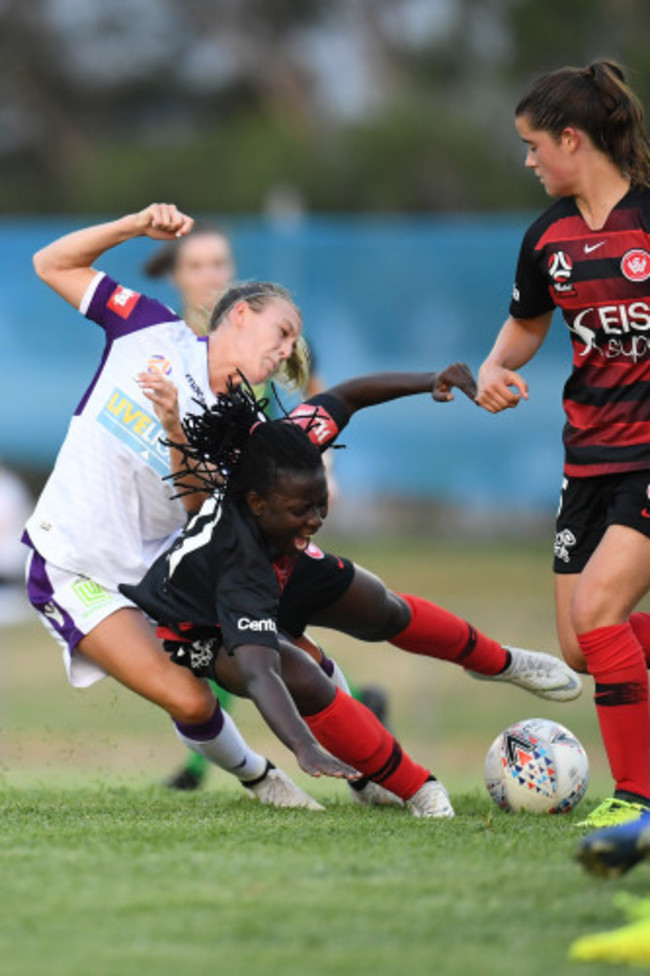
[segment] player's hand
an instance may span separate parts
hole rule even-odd
[[[136,379],[144,394],[153,404],[155,412],[163,428],[170,439],[183,439],[178,401],[178,392],[174,383],[157,370],[151,370],[138,373]]]
[[[433,399],[438,402],[448,402],[455,399],[451,391],[455,386],[460,390],[470,399],[474,401],[477,393],[477,387],[475,379],[469,367],[464,363],[454,363],[447,367],[436,375],[432,393]]]
[[[477,404],[493,414],[516,407],[522,399],[528,399],[528,385],[517,372],[489,363],[484,363],[479,372],[478,393],[476,397]]]
[[[328,753],[317,744],[305,743],[296,750],[296,757],[301,768],[310,775],[316,777],[323,775],[350,780],[360,779],[362,774],[345,763]]]
[[[149,237],[155,240],[171,240],[182,237],[190,232],[194,224],[193,218],[181,212],[174,204],[156,203],[150,205],[135,215],[135,220],[137,231],[140,235]]]

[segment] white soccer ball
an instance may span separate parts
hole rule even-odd
[[[511,725],[496,738],[488,751],[485,762],[485,781],[489,794],[498,806],[509,811],[526,811],[536,813],[566,813],[575,807],[587,790],[589,769],[588,757],[579,740],[566,728],[557,722],[545,719],[527,719]]]

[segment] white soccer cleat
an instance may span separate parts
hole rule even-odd
[[[324,811],[324,807],[296,785],[283,771],[273,766],[269,762],[265,776],[252,785],[243,784],[249,794],[263,804],[280,808],[304,809],[312,811]]]
[[[371,780],[363,781],[361,786],[354,782],[348,782],[351,797],[355,803],[365,806],[390,806],[394,805],[403,806],[403,801],[393,793]]]
[[[427,780],[413,796],[405,802],[414,818],[453,818],[455,813],[448,794],[442,783],[437,780]]]
[[[581,678],[565,662],[549,654],[503,645],[511,656],[511,662],[504,672],[493,675],[486,675],[468,670],[468,674],[480,680],[504,682],[511,683],[531,692],[539,697],[554,701],[570,701],[580,696],[582,689]]]

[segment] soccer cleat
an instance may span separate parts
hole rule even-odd
[[[380,785],[363,777],[360,780],[348,782],[351,797],[355,803],[365,806],[385,806],[394,805],[403,806],[403,801],[397,796]]]
[[[650,809],[640,815],[639,819],[596,831],[584,838],[580,843],[575,854],[575,859],[584,866],[589,873],[601,878],[615,878],[621,876],[645,858],[650,857]]]
[[[587,961],[615,963],[627,963],[644,967],[650,964],[650,899],[635,899],[629,896],[615,898],[615,904],[624,909],[628,917],[628,924],[612,931],[587,935],[576,940],[569,949],[569,959],[577,961]]]
[[[438,780],[432,779],[426,781],[417,792],[406,801],[406,805],[415,818],[453,818],[455,814],[446,789]]]
[[[182,767],[169,777],[165,784],[168,788],[179,791],[193,791],[200,788],[205,778],[205,774],[198,774],[190,768]]]
[[[265,772],[259,779],[252,782],[241,782],[248,793],[262,804],[282,808],[305,809],[313,811],[324,811],[324,807],[296,785],[282,770],[278,769],[267,760],[267,767]]]
[[[502,673],[487,675],[468,670],[471,676],[480,680],[497,681],[511,683],[531,692],[539,697],[554,701],[567,701],[575,699],[582,693],[581,678],[561,660],[549,654],[503,645],[512,657],[510,663]]]
[[[641,803],[632,802],[614,797],[606,799],[600,804],[583,820],[579,822],[574,826],[595,829],[618,826],[633,821],[637,821],[644,813],[648,812],[649,807]]]

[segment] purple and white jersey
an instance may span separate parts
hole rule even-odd
[[[185,511],[169,482],[162,479],[169,471],[168,451],[159,441],[165,434],[150,403],[134,378],[142,371],[159,371],[168,376],[178,389],[181,416],[198,410],[194,398],[209,405],[215,401],[208,382],[207,339],[196,337],[180,318],[161,303],[123,287],[101,272],[92,280],[79,311],[105,329],[106,344],[98,370],[74,414],[54,468],[26,528],[34,547],[53,565],[90,577],[104,586],[115,588],[118,582],[137,582],[186,521]]]

